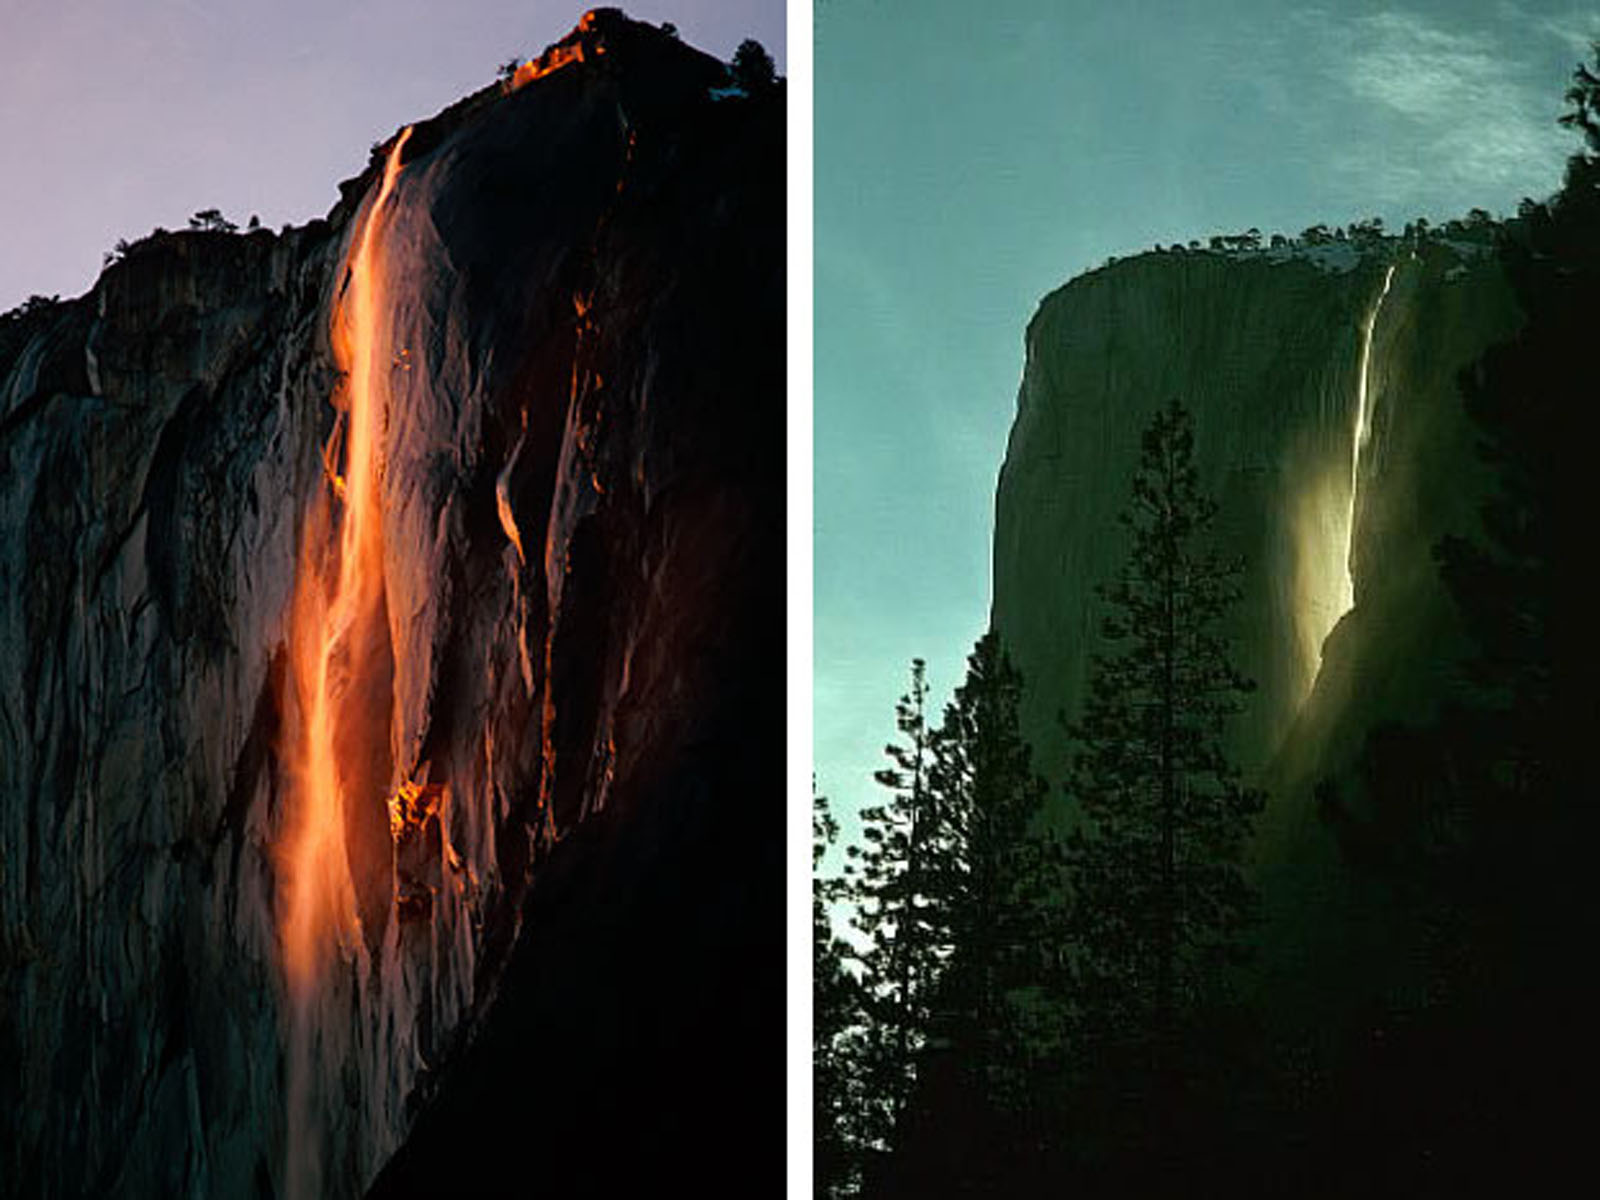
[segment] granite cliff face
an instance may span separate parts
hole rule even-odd
[[[781,1172],[783,495],[783,91],[729,91],[723,66],[662,33],[601,10],[507,86],[488,89],[389,141],[326,219],[282,234],[160,233],[137,244],[83,297],[30,316],[0,340],[0,1176],[24,1195],[360,1195],[413,1130],[488,1102],[518,1136],[474,1159],[479,1170],[512,1156],[552,1186],[604,1173],[589,1158],[676,1084],[688,1102],[636,1133],[665,1178],[689,1169],[709,1116],[744,1146],[726,1162]],[[359,618],[317,626],[307,589],[335,598],[357,510],[369,513]],[[307,836],[307,775],[317,669],[324,674],[333,805]],[[291,971],[285,915],[311,886],[311,969]],[[420,1181],[445,1149],[426,1139],[406,1152]],[[684,1084],[679,1039],[697,1040],[693,1080]],[[483,1050],[521,1075],[489,1079]]]
[[[1456,386],[1457,373],[1519,322],[1510,290],[1488,245],[1440,240],[1367,239],[1366,243],[1229,253],[1194,251],[1142,255],[1081,276],[1045,299],[1028,328],[1026,367],[997,497],[993,621],[1028,681],[1023,720],[1049,778],[1061,779],[1066,749],[1056,714],[1075,717],[1104,613],[1093,589],[1113,575],[1128,550],[1115,517],[1125,506],[1141,433],[1158,406],[1177,396],[1193,411],[1201,482],[1218,501],[1221,549],[1244,559],[1243,598],[1228,627],[1238,664],[1259,685],[1232,734],[1235,758],[1273,793],[1261,832],[1263,861],[1282,861],[1315,822],[1308,791],[1319,775],[1350,759],[1367,729],[1384,717],[1424,716],[1462,654],[1453,611],[1438,582],[1431,549],[1442,534],[1474,531],[1487,481]]]

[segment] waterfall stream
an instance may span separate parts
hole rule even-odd
[[[1374,332],[1379,315],[1392,283],[1396,265],[1390,264],[1386,269],[1381,288],[1363,325],[1356,408],[1351,452],[1348,507],[1344,553],[1345,570],[1343,588],[1334,623],[1355,605],[1353,565],[1354,543],[1362,457],[1372,436],[1371,353]]]
[[[1353,413],[1344,388],[1325,394],[1325,418],[1308,460],[1302,459],[1296,469],[1302,484],[1291,498],[1290,521],[1295,540],[1295,564],[1291,596],[1298,656],[1298,696],[1302,700],[1312,692],[1322,667],[1324,642],[1355,603],[1354,552],[1364,464],[1374,428],[1373,415],[1379,392],[1373,349],[1377,324],[1393,281],[1395,264],[1386,267],[1381,285],[1359,324],[1359,350]],[[1337,458],[1328,453],[1334,438],[1339,448]],[[1348,430],[1348,451],[1346,456],[1343,430]],[[1339,384],[1349,377],[1340,372]]]
[[[383,350],[386,313],[380,250],[385,205],[395,184],[408,127],[389,152],[381,184],[348,251],[347,282],[334,322],[333,351],[345,374],[343,415],[324,455],[329,486],[308,520],[299,564],[292,624],[293,667],[300,724],[291,737],[292,805],[280,857],[285,879],[281,927],[289,1003],[285,1181],[289,1198],[321,1195],[318,1067],[333,1056],[322,1016],[336,952],[370,969],[354,862],[391,853],[387,845],[375,849],[352,843],[351,832],[360,830],[363,807],[377,813],[387,797],[392,772],[389,738],[393,667],[384,584],[381,448],[387,402]],[[342,440],[342,462],[333,466]]]

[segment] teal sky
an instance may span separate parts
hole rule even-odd
[[[1521,197],[1553,192],[1576,139],[1556,125],[1572,71],[1600,31],[1600,6],[1525,3],[1331,4],[1316,8],[1243,0],[1206,3],[1073,3],[1068,0],[921,0],[818,0],[815,16],[815,427],[814,734],[818,785],[853,831],[853,811],[880,791],[872,782],[913,655],[926,657],[938,713],[988,619],[993,498],[1022,368],[1022,332],[1042,295],[1109,256],[1256,226],[1268,234],[1380,216],[1395,229],[1419,214],[1437,222],[1476,207],[1510,214]]]

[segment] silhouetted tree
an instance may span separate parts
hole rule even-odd
[[[197,211],[189,220],[189,228],[192,230],[229,233],[237,232],[238,226],[224,217],[219,209],[211,208]]]
[[[861,1101],[857,1071],[863,1027],[860,983],[847,967],[852,948],[835,934],[831,912],[847,895],[847,881],[841,876],[820,874],[825,854],[837,842],[839,827],[825,799],[813,790],[812,855],[814,1017],[813,1021],[814,1147],[815,1194],[828,1198],[853,1194],[859,1182],[858,1144]]]
[[[1083,714],[1069,732],[1076,746],[1065,791],[1080,820],[1068,842],[1079,1048],[1115,1068],[1122,1083],[1168,1112],[1182,1087],[1177,1057],[1182,1036],[1195,1034],[1193,1017],[1216,999],[1229,965],[1241,960],[1254,897],[1240,867],[1245,844],[1264,797],[1243,785],[1223,749],[1224,726],[1252,686],[1232,665],[1217,626],[1237,596],[1240,564],[1223,560],[1204,546],[1217,506],[1201,492],[1192,458],[1193,434],[1188,413],[1174,400],[1146,429],[1131,504],[1120,519],[1132,535],[1132,552],[1119,576],[1099,592],[1110,608],[1101,631],[1111,650],[1094,658]]]
[[[1464,715],[1476,761],[1460,840],[1474,860],[1495,855],[1504,879],[1507,859],[1515,859],[1517,894],[1494,898],[1484,924],[1505,953],[1506,985],[1518,991],[1525,974],[1534,986],[1560,991],[1569,963],[1555,946],[1584,944],[1600,932],[1600,903],[1587,883],[1600,817],[1593,800],[1599,777],[1591,747],[1600,729],[1594,677],[1599,663],[1587,546],[1593,537],[1593,319],[1600,293],[1600,51],[1595,44],[1595,69],[1578,66],[1562,123],[1582,133],[1585,147],[1568,159],[1564,186],[1521,241],[1503,241],[1501,255],[1527,319],[1513,339],[1490,350],[1461,380],[1466,406],[1484,436],[1481,452],[1494,469],[1497,488],[1482,509],[1481,537],[1447,539],[1438,552],[1443,575],[1478,649],[1473,674],[1482,691]],[[1521,830],[1508,845],[1503,824],[1511,813]],[[1462,884],[1477,882],[1464,870]]]
[[[1480,1123],[1492,1123],[1494,1152],[1504,1164],[1579,1152],[1584,1088],[1600,1067],[1591,1032],[1600,988],[1579,964],[1600,931],[1600,898],[1592,884],[1594,848],[1600,835],[1594,741],[1600,729],[1594,684],[1597,650],[1585,545],[1592,539],[1593,318],[1600,288],[1600,75],[1579,66],[1563,123],[1583,133],[1586,148],[1569,159],[1563,189],[1546,205],[1525,206],[1516,225],[1498,232],[1499,255],[1524,318],[1515,335],[1485,353],[1460,376],[1461,393],[1494,481],[1477,529],[1446,538],[1435,548],[1441,575],[1473,647],[1465,670],[1428,724],[1382,726],[1368,737],[1356,779],[1325,782],[1321,805],[1350,864],[1384,881],[1423,936],[1425,987],[1408,1005],[1406,1034],[1391,1019],[1384,1089],[1396,1111],[1434,1115],[1436,1159],[1479,1162],[1485,1148]],[[1451,222],[1447,234],[1480,231],[1488,216],[1476,209],[1466,224]]]
[[[864,1094],[863,1135],[872,1145],[888,1146],[905,1106],[914,1076],[913,1060],[926,1036],[929,994],[949,948],[945,915],[932,901],[934,864],[945,858],[950,832],[941,821],[928,785],[929,735],[925,719],[927,688],[923,659],[912,663],[910,690],[897,703],[896,719],[901,741],[884,747],[893,765],[876,773],[876,781],[892,793],[887,803],[862,810],[863,846],[848,846],[846,869],[856,926],[868,945],[862,953],[868,1035],[861,1049]]]
[[[23,302],[15,307],[0,314],[0,332],[10,331],[13,336],[20,336],[16,332],[29,324],[41,314],[54,308],[60,303],[60,295],[45,296],[38,294],[32,294]]]
[[[1048,788],[1032,769],[1030,750],[1020,735],[1017,710],[1023,682],[992,631],[979,640],[968,659],[968,670],[933,737],[929,787],[952,835],[940,845],[944,856],[932,873],[935,903],[949,914],[950,952],[932,996],[928,1044],[922,1057],[911,1125],[901,1149],[916,1162],[899,1190],[921,1194],[989,1196],[1011,1189],[1037,1158],[1034,1062],[1049,1056],[1041,1051],[1039,1002],[1059,937],[1050,920],[1060,901],[1059,857],[1051,836],[1035,830]]]
[[[1483,507],[1480,534],[1446,538],[1436,551],[1442,575],[1477,649],[1470,671],[1475,692],[1446,713],[1448,736],[1430,742],[1447,760],[1434,803],[1418,814],[1434,851],[1459,885],[1443,905],[1463,916],[1478,911],[1482,928],[1469,935],[1482,959],[1501,957],[1507,977],[1539,968],[1521,959],[1531,925],[1555,928],[1576,921],[1573,936],[1595,933],[1600,910],[1580,883],[1587,846],[1600,831],[1590,799],[1597,776],[1588,746],[1600,727],[1594,688],[1596,649],[1586,556],[1572,552],[1591,538],[1592,406],[1583,399],[1593,390],[1592,321],[1600,290],[1600,76],[1580,64],[1562,123],[1583,133],[1586,149],[1571,157],[1562,191],[1500,243],[1501,257],[1527,319],[1514,337],[1490,350],[1461,377],[1464,404],[1483,435],[1480,452],[1494,471],[1495,489]],[[1512,869],[1520,876],[1515,892],[1489,896],[1482,884]]]
[[[746,39],[737,47],[731,66],[731,73],[734,84],[753,96],[773,86],[776,78],[774,60],[758,40]]]

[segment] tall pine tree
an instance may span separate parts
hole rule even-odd
[[[968,670],[933,737],[929,787],[948,834],[929,870],[930,903],[946,916],[951,946],[931,998],[928,1044],[921,1056],[911,1124],[902,1150],[910,1161],[898,1173],[900,1194],[989,1196],[1008,1193],[1020,1185],[1036,1156],[1034,1143],[1043,1122],[1036,1120],[1033,1064],[1037,1056],[1037,1012],[1051,946],[1048,916],[1060,897],[1059,860],[1047,835],[1035,831],[1048,788],[1032,769],[1030,750],[1020,735],[1017,710],[1023,683],[992,632],[980,639],[968,659]]]
[[[858,1063],[864,1031],[860,984],[847,965],[853,955],[851,948],[834,930],[832,911],[846,897],[846,879],[822,874],[823,858],[838,839],[839,825],[829,810],[827,798],[816,794],[813,784],[812,847],[813,945],[813,1154],[815,1195],[829,1199],[856,1194],[858,1186],[861,1099]]]
[[[866,1105],[863,1133],[868,1144],[884,1150],[892,1143],[914,1080],[914,1058],[926,1037],[929,993],[948,948],[943,914],[931,903],[929,879],[948,837],[929,791],[930,736],[925,717],[927,687],[923,659],[912,663],[911,688],[898,702],[896,720],[901,740],[884,748],[892,764],[874,776],[891,793],[887,803],[862,810],[863,846],[848,846],[846,872],[855,925],[867,945],[860,956],[865,969],[863,1001],[868,1022],[860,1061]]]
[[[1263,795],[1245,787],[1223,750],[1224,727],[1252,686],[1232,665],[1218,625],[1238,595],[1239,564],[1225,561],[1205,545],[1217,505],[1202,493],[1193,460],[1193,433],[1189,413],[1175,399],[1147,428],[1133,481],[1132,503],[1120,519],[1131,535],[1132,551],[1120,575],[1099,591],[1109,610],[1101,629],[1109,650],[1093,659],[1089,693],[1080,718],[1068,731],[1076,745],[1066,790],[1079,819],[1068,840],[1075,973],[1076,1041],[1088,1058],[1117,1073],[1119,1087],[1142,1110],[1155,1105],[1157,1122],[1169,1119],[1183,1089],[1180,1053],[1198,1015],[1224,980],[1228,963],[1241,959],[1254,897],[1240,866],[1253,819],[1263,806]]]

